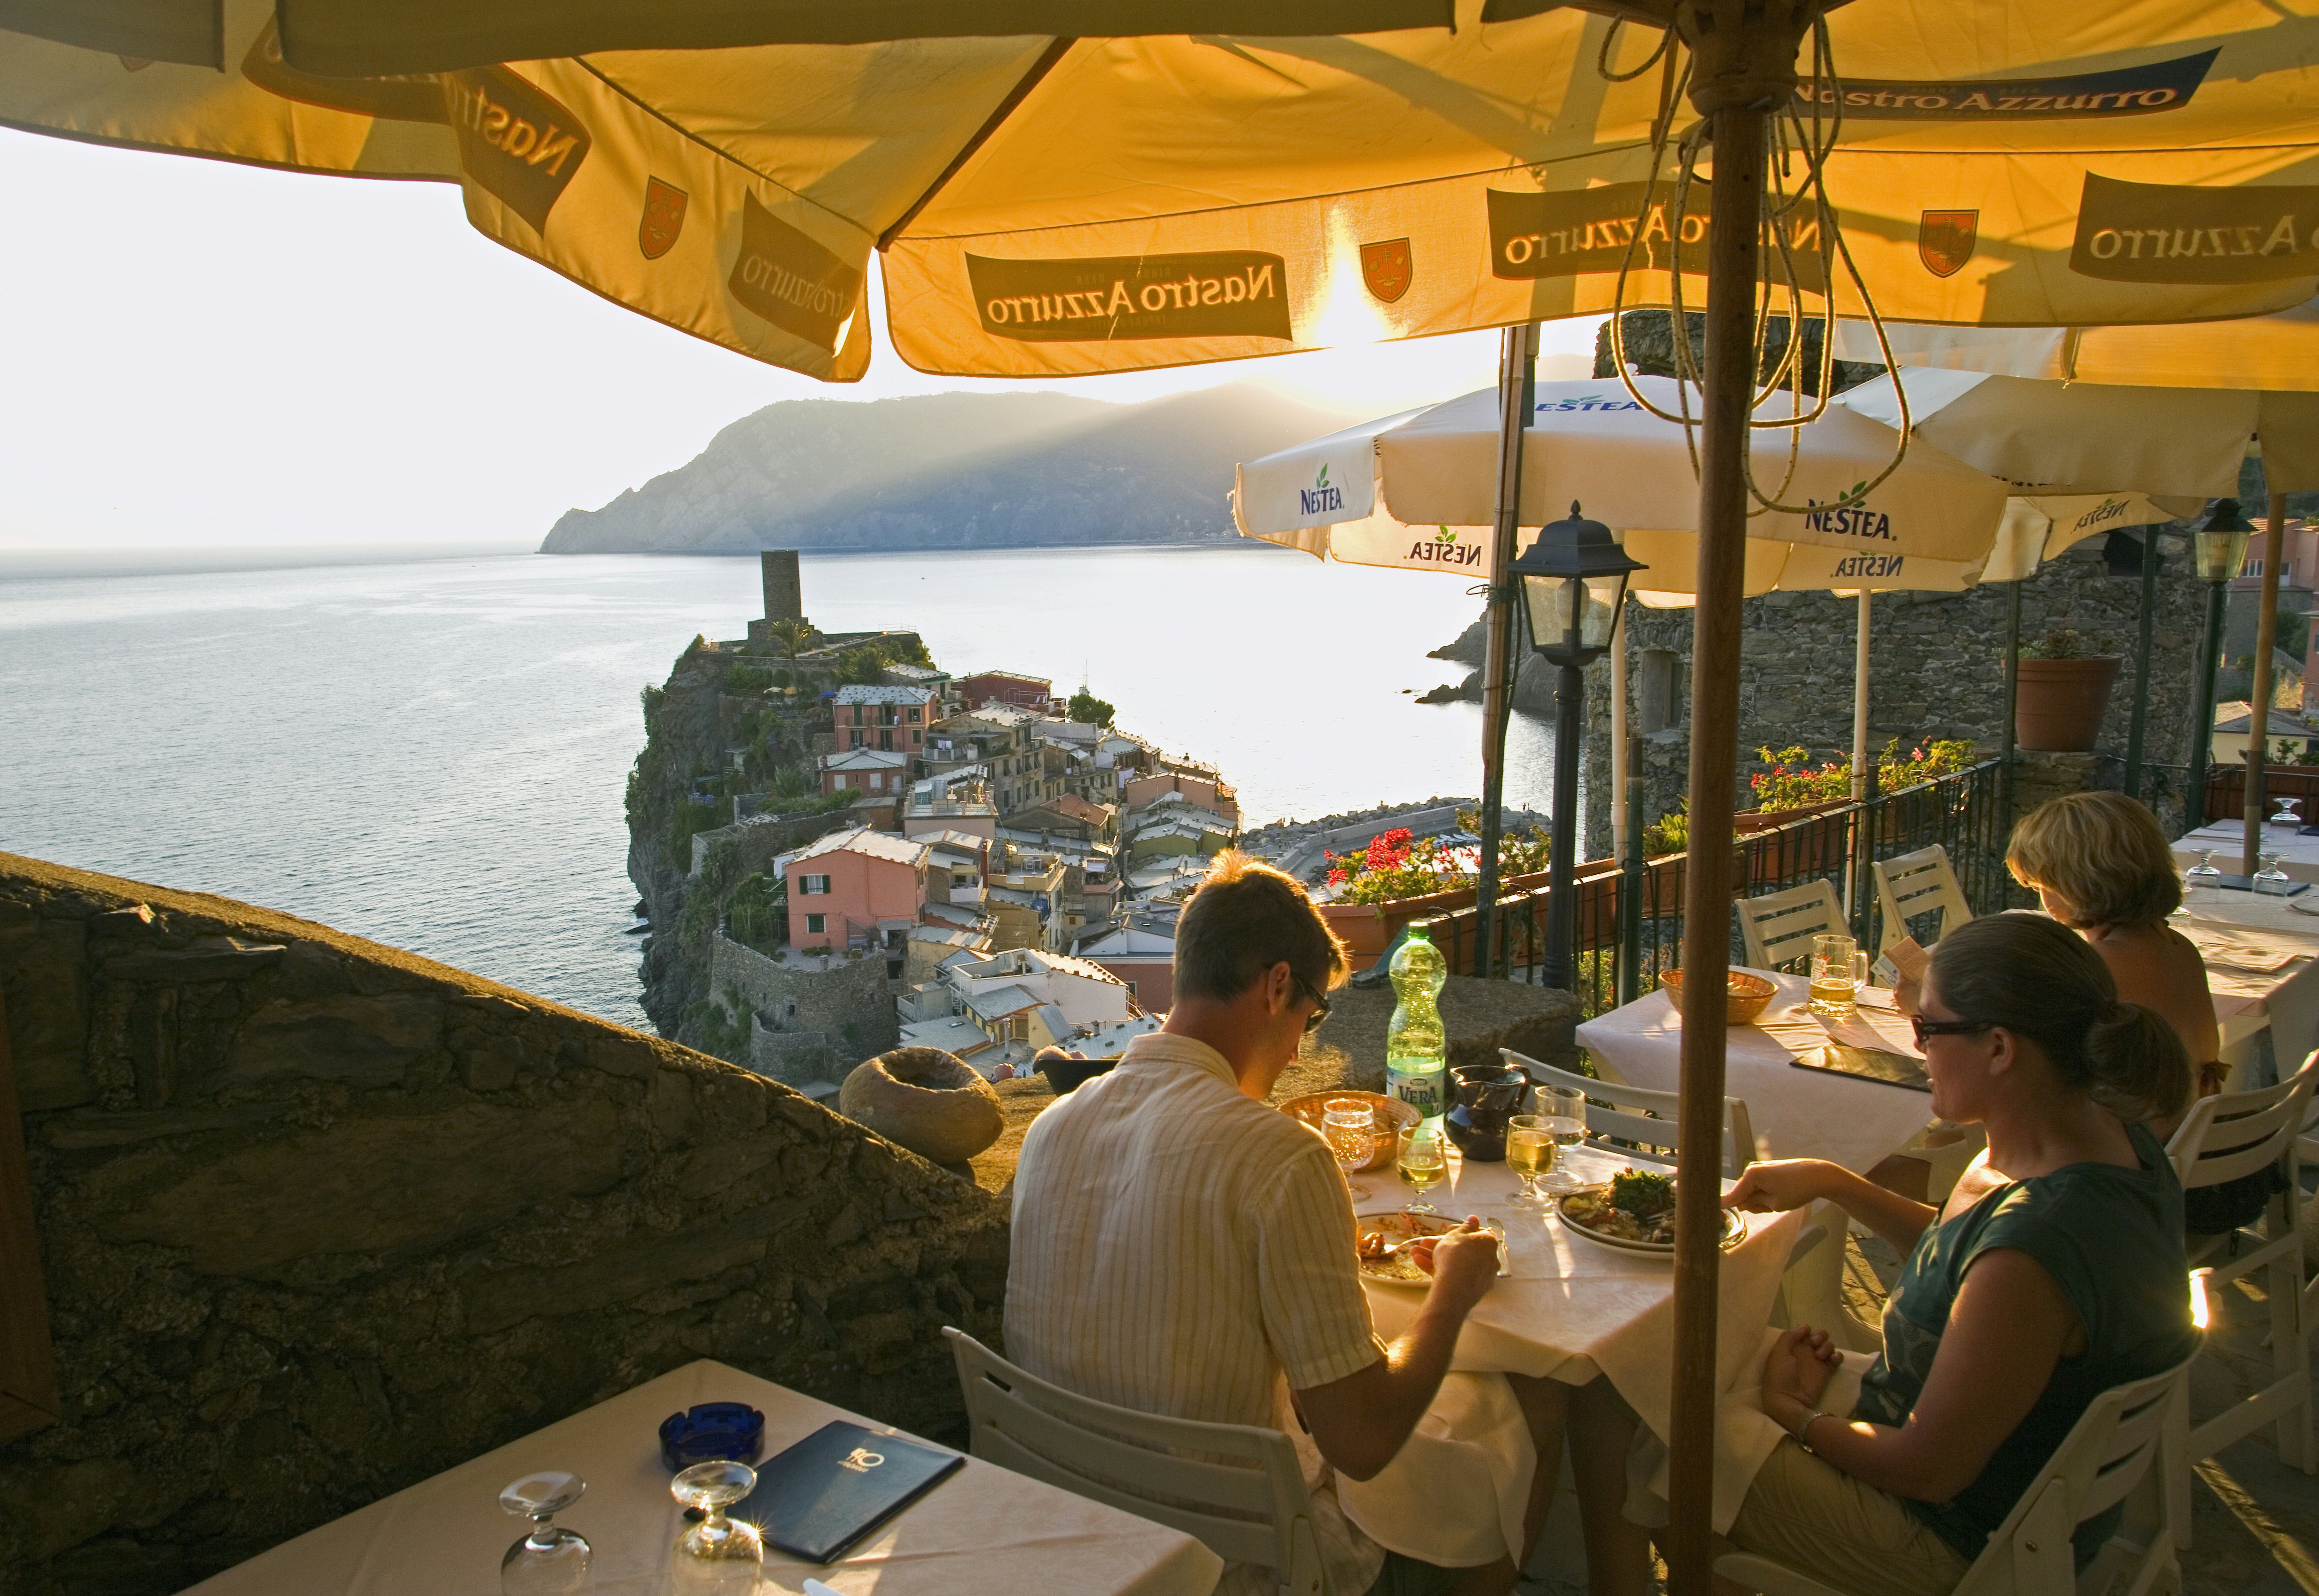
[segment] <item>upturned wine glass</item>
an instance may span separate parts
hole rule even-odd
[[[502,1560],[501,1582],[503,1596],[579,1596],[592,1590],[591,1547],[578,1533],[551,1525],[552,1516],[579,1501],[585,1490],[585,1482],[573,1474],[546,1471],[525,1476],[506,1486],[499,1495],[500,1505],[509,1513],[532,1520],[531,1531],[510,1546]]]
[[[2274,823],[2300,825],[2302,819],[2299,810],[2299,799],[2289,798],[2274,798],[2275,811],[2271,818]]]
[[[2281,869],[2281,854],[2265,853],[2259,856],[2261,868],[2256,873],[2252,884],[2257,892],[2283,896],[2289,894],[2292,884],[2291,878]]]
[[[677,1540],[671,1555],[672,1590],[690,1596],[749,1596],[756,1588],[763,1560],[762,1539],[756,1525],[727,1518],[726,1510],[755,1488],[756,1472],[745,1463],[718,1460],[696,1464],[678,1473],[671,1481],[670,1492],[680,1503],[703,1511],[702,1520],[690,1526]]]

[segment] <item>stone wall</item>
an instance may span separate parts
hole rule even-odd
[[[838,1074],[805,1078],[838,1078],[854,1065],[899,1043],[899,1022],[883,955],[876,951],[854,960],[839,954],[826,960],[826,968],[795,968],[718,933],[712,940],[710,990],[722,1000],[744,1004],[769,1031],[816,1033],[826,1039]]]
[[[1871,745],[1963,738],[1995,753],[2002,740],[2006,589],[1995,585],[1958,593],[1880,593],[1873,601],[1870,715]],[[1749,807],[1746,782],[1759,746],[1806,745],[1815,761],[1850,750],[1857,601],[1827,593],[1782,591],[1746,600],[1739,692],[1742,807]],[[2127,743],[2141,591],[2139,578],[2109,575],[2098,537],[2071,549],[2022,584],[2022,640],[2032,643],[2055,624],[2073,626],[2097,650],[2126,659],[2096,747],[2106,755],[2098,785],[2116,786]],[[2152,764],[2181,766],[2189,746],[2194,667],[2206,591],[2191,575],[2186,538],[2170,534],[2162,539],[2144,758]],[[1665,649],[1675,655],[1677,725],[1646,741],[1644,818],[1654,821],[1680,799],[1687,778],[1692,610],[1651,610],[1630,603],[1626,615],[1632,649]],[[1609,672],[1590,669],[1585,767],[1591,791],[1609,792]],[[1596,856],[1610,851],[1607,801],[1590,812],[1587,852]],[[2179,771],[2160,771],[2159,808],[2179,814]],[[1629,663],[1629,725],[1640,732],[1644,672]]]
[[[903,1427],[943,1431],[960,1413],[942,1323],[995,1337],[1007,1259],[1004,1204],[771,1081],[508,988],[283,915],[0,855],[0,1002],[18,1098],[61,1394],[60,1420],[0,1447],[0,1588],[26,1596],[156,1596],[686,1362],[712,1357]]]

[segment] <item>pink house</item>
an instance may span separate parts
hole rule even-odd
[[[882,942],[887,933],[902,932],[917,923],[926,900],[928,845],[893,834],[859,827],[822,837],[789,859],[784,873],[789,893],[790,944],[797,949],[840,949],[853,942]]]
[[[926,731],[941,714],[940,695],[933,689],[888,685],[848,685],[837,689],[833,707],[833,726],[838,753],[864,749],[915,754],[925,750]]]
[[[1132,779],[1124,784],[1120,798],[1124,807],[1132,811],[1145,809],[1167,796],[1175,795],[1218,816],[1236,830],[1241,817],[1234,788],[1228,785],[1164,770],[1158,773]]]

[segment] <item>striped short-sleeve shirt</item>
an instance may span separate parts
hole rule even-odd
[[[1357,1373],[1384,1357],[1354,1266],[1351,1201],[1325,1142],[1295,1121],[1241,1094],[1225,1059],[1204,1043],[1160,1032],[1134,1039],[1118,1067],[1059,1100],[1035,1121],[1024,1140],[1015,1178],[1005,1334],[1007,1357],[1030,1372],[1082,1394],[1136,1410],[1198,1420],[1276,1428],[1298,1439],[1313,1480],[1320,1465],[1288,1403],[1289,1390],[1322,1385]],[[1349,1550],[1374,1568],[1374,1550],[1363,1545]]]

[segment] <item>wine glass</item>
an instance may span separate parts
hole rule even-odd
[[[592,1590],[591,1547],[578,1533],[551,1525],[552,1516],[579,1501],[585,1490],[585,1482],[574,1474],[542,1472],[525,1476],[507,1485],[499,1494],[499,1503],[508,1513],[532,1520],[531,1530],[510,1547],[502,1561],[501,1581],[503,1596],[577,1596]]]
[[[2294,825],[2300,825],[2302,818],[2299,812],[2299,799],[2289,798],[2279,798],[2273,800],[2276,807],[2271,818],[2274,824]]]
[[[2214,862],[2215,849],[2211,846],[2198,849],[2198,862],[2185,872],[2187,883],[2192,887],[2211,887],[2219,883],[2224,873]]]
[[[671,1555],[672,1590],[691,1596],[748,1596],[756,1589],[764,1557],[760,1532],[754,1524],[728,1519],[726,1510],[755,1488],[756,1470],[738,1461],[717,1460],[694,1465],[678,1473],[671,1482],[670,1492],[678,1501],[704,1512],[703,1519],[687,1528],[676,1542]]]
[[[2261,867],[2254,876],[2252,885],[2257,892],[2286,896],[2291,888],[2291,879],[2281,867],[2281,855],[2275,853],[2262,853],[2259,857]]]
[[[1549,1199],[1536,1186],[1538,1177],[1552,1169],[1557,1160],[1557,1148],[1546,1115],[1527,1113],[1510,1117],[1505,1140],[1505,1163],[1521,1180],[1523,1189],[1511,1201],[1523,1204],[1545,1204]]]
[[[1428,1190],[1447,1179],[1447,1155],[1442,1134],[1422,1123],[1399,1131],[1396,1142],[1396,1168],[1399,1178],[1412,1194],[1402,1212],[1413,1215],[1430,1215],[1439,1212],[1433,1204],[1420,1200]]]
[[[1322,1133],[1347,1183],[1349,1193],[1355,1201],[1366,1201],[1372,1194],[1351,1177],[1369,1162],[1377,1150],[1375,1115],[1365,1105],[1349,1103],[1329,1108],[1323,1116]]]
[[[1586,1132],[1585,1099],[1583,1091],[1568,1087],[1543,1086],[1537,1088],[1536,1107],[1557,1148],[1573,1148],[1584,1142]],[[1561,1194],[1579,1189],[1583,1183],[1568,1171],[1558,1156],[1544,1182],[1544,1190],[1549,1194]]]

